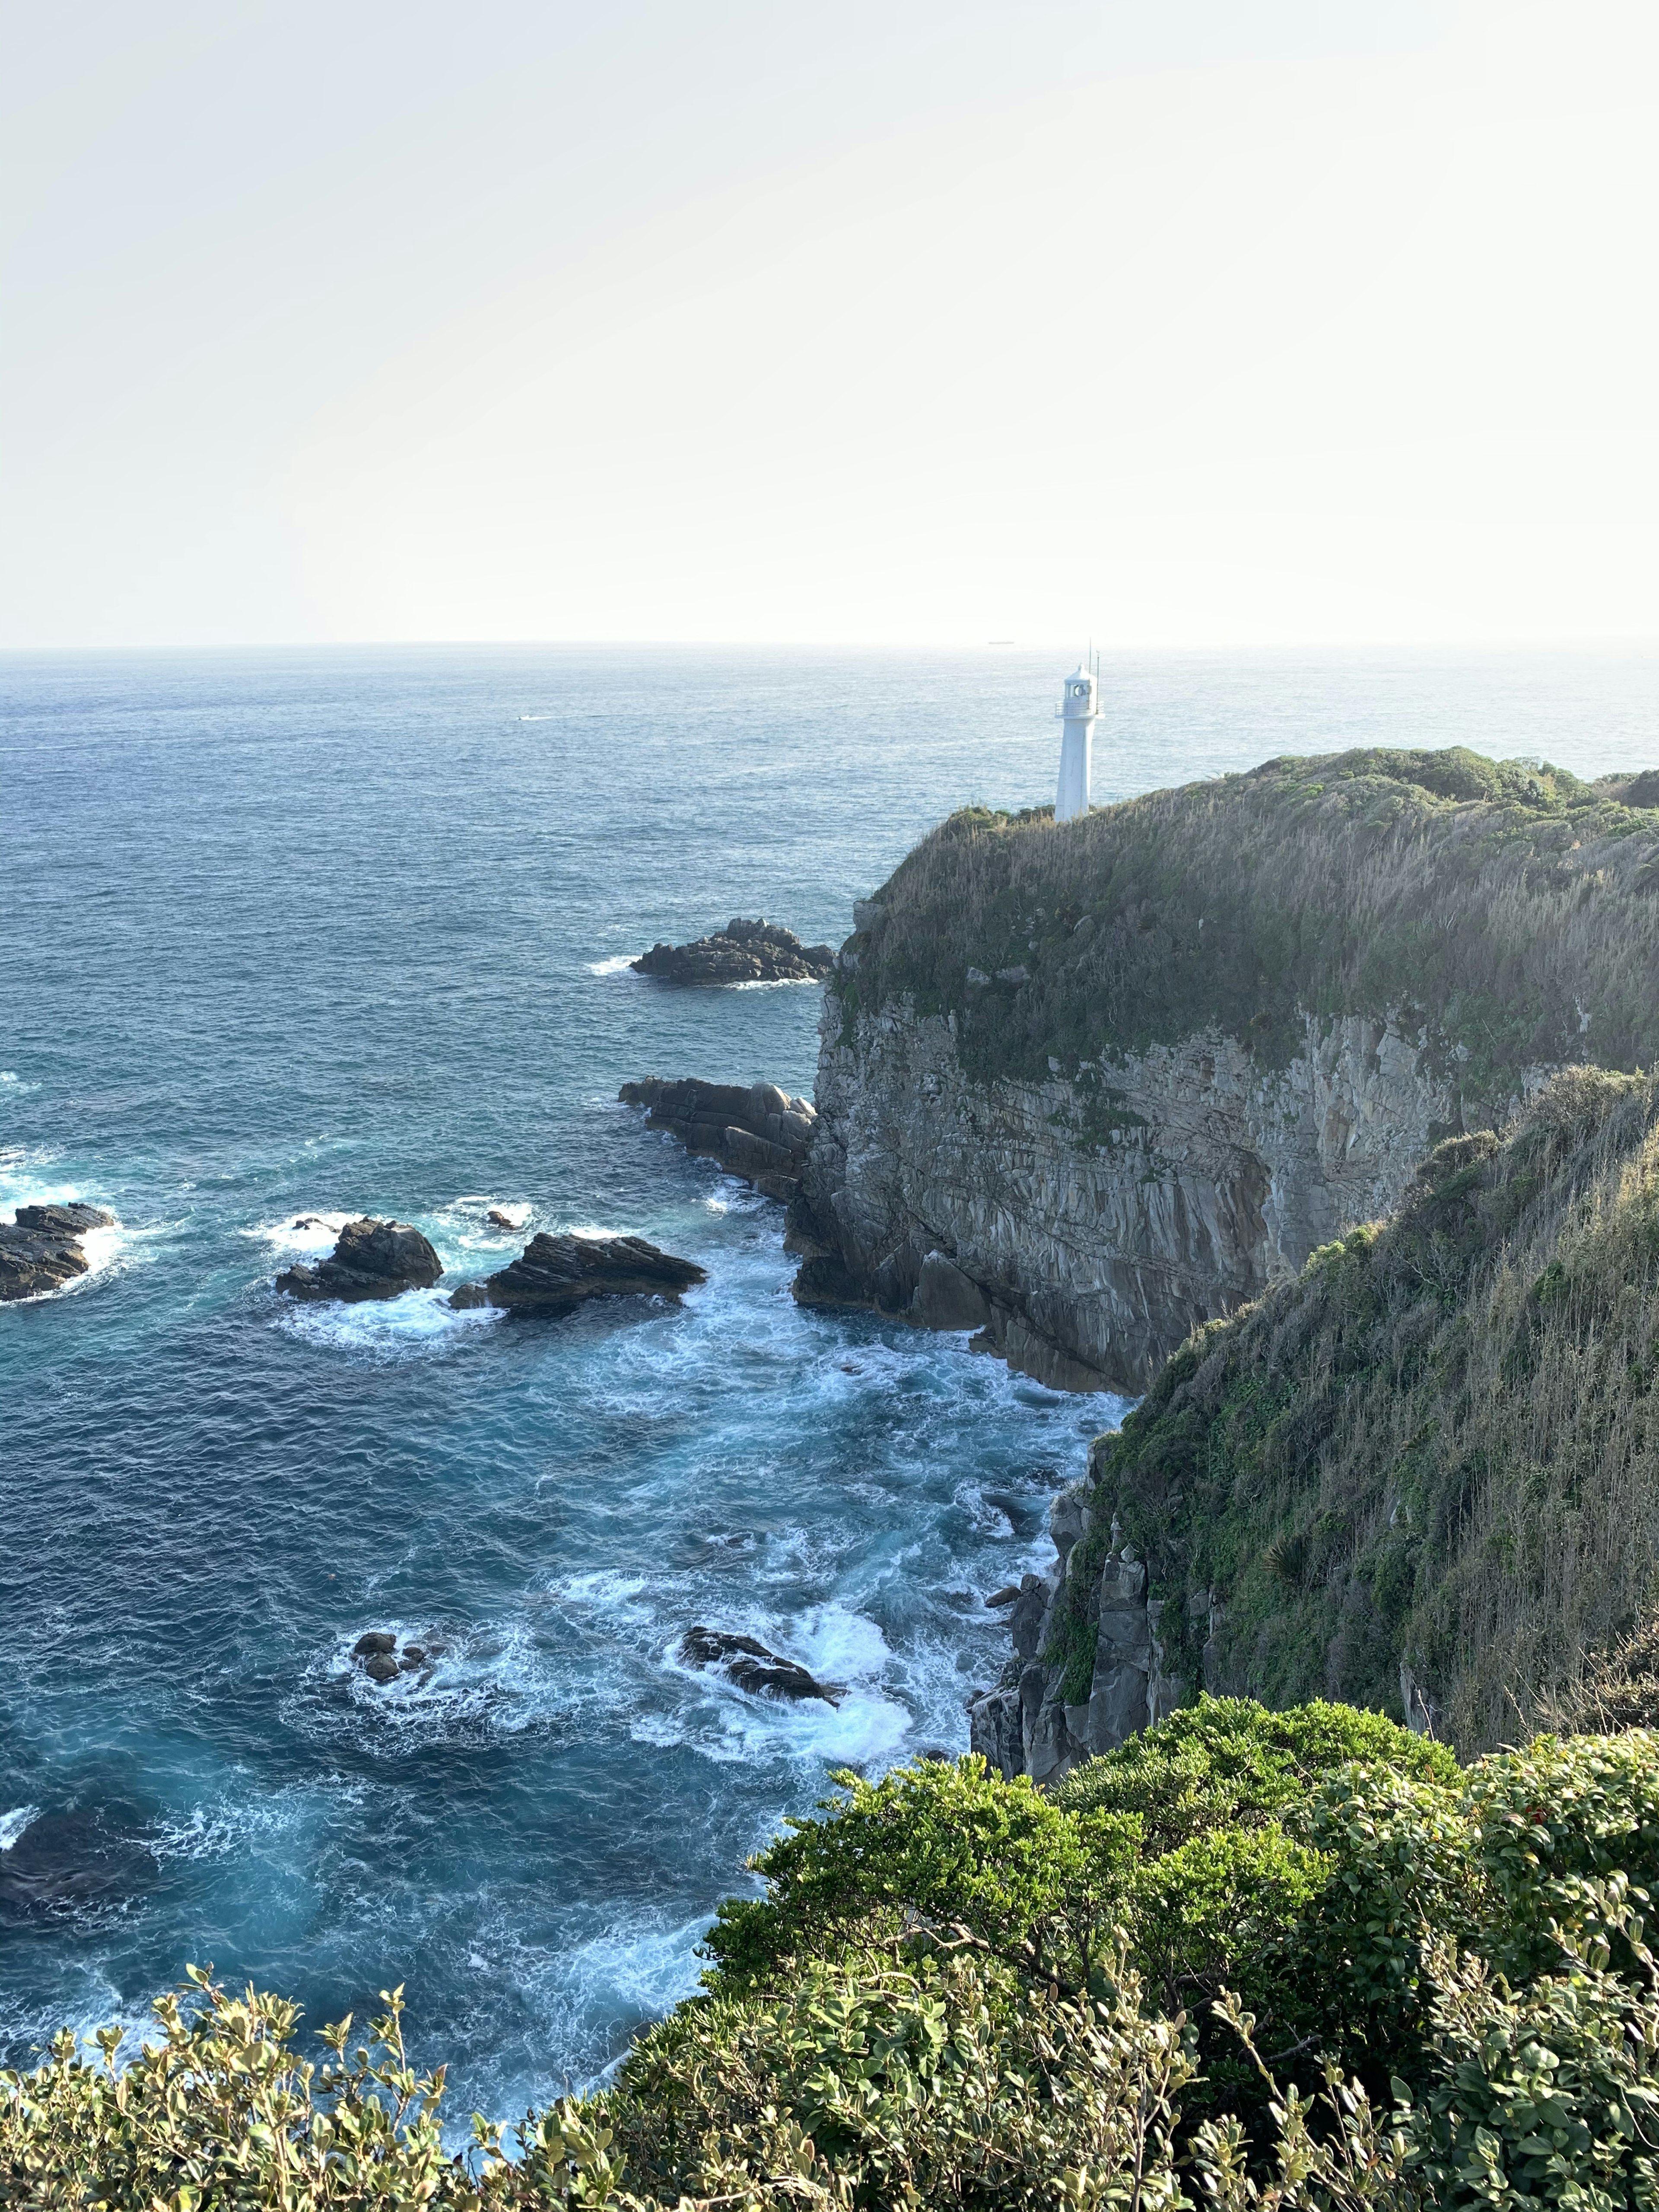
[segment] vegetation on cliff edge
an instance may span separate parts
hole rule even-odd
[[[320,2067],[300,2056],[292,2008],[268,1996],[234,1997],[200,1974],[136,2052],[112,2028],[84,2053],[67,2033],[33,2074],[0,2075],[0,2203],[125,2212],[370,2212],[578,2207],[628,2212],[913,2208],[1140,2212],[1558,2207],[1601,2212],[1659,2203],[1659,1978],[1641,1918],[1659,1873],[1659,1741],[1647,1733],[1538,1741],[1460,1769],[1446,1750],[1373,1717],[1326,1705],[1277,1715],[1245,1702],[1207,1701],[1073,1775],[1049,1801],[967,1759],[859,1783],[760,1856],[766,1894],[720,1919],[705,1991],[641,2037],[609,2087],[532,2112],[513,2130],[478,2120],[465,2159],[441,2141],[441,2075],[417,2075],[403,2051],[397,1993],[358,2049],[347,2022],[325,2033]]]
[[[1451,1739],[1473,1752],[1526,1730],[1574,1692],[1589,1659],[1645,1618],[1659,1592],[1659,1080],[1577,1068],[1556,1076],[1507,1132],[1447,1139],[1429,1157],[1396,1217],[1315,1252],[1300,1278],[1194,1334],[1118,1432],[1094,1447],[1094,1516],[1051,1649],[1086,1682],[1094,1648],[1085,1592],[1115,1531],[1146,1557],[1170,1671],[1281,1705],[1322,1694],[1400,1714],[1403,1658]],[[1628,1719],[1616,1697],[1601,1710]]]
[[[909,854],[873,902],[870,923],[852,942],[856,967],[835,980],[846,1020],[903,994],[924,1013],[951,1012],[963,1065],[978,1079],[1047,1077],[1051,1056],[1068,1075],[1114,1060],[1213,1028],[1239,1039],[1263,1066],[1283,1066],[1304,1044],[1305,1015],[1395,1017],[1410,1038],[1421,1033],[1463,1097],[1462,1127],[1500,1119],[1528,1066],[1584,1060],[1625,1070],[1659,1061],[1659,772],[1584,783],[1565,771],[1451,749],[1275,759],[1252,771],[1139,797],[1059,826],[1046,810],[1013,816],[971,808],[953,816]]]

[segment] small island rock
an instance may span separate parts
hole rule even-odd
[[[667,1254],[635,1236],[594,1238],[540,1232],[530,1242],[520,1259],[481,1281],[463,1284],[451,1295],[450,1304],[459,1310],[491,1306],[518,1311],[562,1316],[592,1298],[654,1294],[677,1299],[684,1291],[708,1279],[702,1267]]]
[[[285,1270],[276,1278],[276,1290],[296,1299],[312,1301],[335,1299],[351,1301],[392,1298],[410,1289],[428,1287],[437,1282],[444,1271],[434,1249],[422,1233],[407,1224],[365,1217],[346,1223],[330,1257],[314,1265],[299,1265]]]
[[[826,945],[806,946],[793,932],[760,918],[733,917],[724,930],[678,948],[661,942],[630,963],[634,971],[683,986],[709,986],[754,981],[818,981],[828,975],[834,965],[835,951]]]
[[[685,1633],[680,1646],[683,1660],[697,1668],[718,1667],[736,1686],[750,1693],[798,1700],[818,1699],[837,1707],[847,1689],[844,1684],[820,1682],[805,1668],[770,1651],[759,1641],[746,1635],[696,1626]]]

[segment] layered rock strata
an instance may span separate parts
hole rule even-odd
[[[459,1309],[493,1306],[513,1311],[553,1316],[566,1315],[590,1299],[653,1295],[672,1299],[708,1278],[702,1267],[669,1255],[636,1236],[595,1238],[541,1232],[533,1238],[518,1260],[480,1282],[463,1284],[452,1295],[449,1304]]]
[[[806,981],[821,980],[830,973],[836,955],[828,945],[805,945],[793,932],[758,917],[751,920],[733,917],[723,931],[679,947],[660,942],[629,964],[635,972],[682,986],[711,986],[762,981]]]
[[[696,1155],[714,1158],[725,1171],[747,1181],[768,1197],[787,1202],[795,1197],[819,1124],[815,1107],[804,1099],[792,1097],[775,1085],[761,1084],[748,1087],[708,1083],[696,1079],[665,1079],[653,1076],[621,1086],[621,1103],[646,1107],[648,1127],[668,1131]]]
[[[89,1231],[114,1225],[115,1217],[103,1209],[77,1202],[19,1206],[12,1224],[0,1224],[0,1302],[11,1302],[43,1296],[87,1273],[89,1265],[81,1241]]]
[[[1051,1508],[1050,1524],[1056,1547],[1055,1565],[1047,1576],[1025,1575],[1008,1620],[1014,1654],[998,1687],[979,1697],[969,1707],[971,1747],[1008,1778],[1024,1773],[1040,1784],[1054,1781],[1083,1760],[1118,1747],[1133,1732],[1164,1719],[1183,1701],[1187,1685],[1165,1671],[1161,1601],[1147,1597],[1147,1569],[1131,1547],[1115,1542],[1075,1614],[1093,1642],[1089,1666],[1078,1667],[1073,1657],[1048,1659],[1057,1605],[1073,1567],[1084,1571],[1082,1540],[1090,1529],[1091,1486],[1086,1480],[1060,1493]]]
[[[289,1267],[276,1277],[277,1291],[301,1301],[390,1299],[413,1289],[434,1285],[444,1272],[433,1244],[417,1230],[404,1223],[362,1216],[344,1224],[331,1255],[321,1262]]]
[[[1195,1325],[1235,1309],[1296,1272],[1316,1247],[1392,1207],[1456,1103],[1447,1080],[1431,1068],[1425,1039],[1363,1016],[1304,1019],[1303,1048],[1285,1067],[1262,1069],[1237,1041],[1212,1030],[1176,1044],[1102,1060],[1042,1082],[972,1082],[957,1058],[954,1016],[920,1014],[903,999],[854,1017],[835,990],[826,996],[817,1091],[818,1125],[791,1219],[790,1244],[803,1258],[794,1291],[805,1304],[861,1304],[928,1327],[981,1331],[979,1345],[1055,1389],[1140,1391]],[[848,981],[857,970],[857,939],[841,957]]]

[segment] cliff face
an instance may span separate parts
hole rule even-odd
[[[1659,1079],[1577,1068],[1553,1078],[1502,1136],[1486,1131],[1437,1146],[1393,1217],[1320,1249],[1297,1279],[1188,1339],[1120,1431],[1097,1440],[1088,1479],[1054,1502],[1055,1568],[1028,1580],[1012,1612],[1013,1659],[1000,1686],[974,1708],[974,1744],[1005,1771],[1047,1779],[1160,1717],[1200,1687],[1280,1706],[1319,1695],[1383,1711],[1474,1752],[1549,1720],[1595,1653],[1654,1612],[1659,1579]]]
[[[1234,1309],[1297,1270],[1316,1245],[1392,1206],[1455,1103],[1449,1083],[1425,1066],[1425,1041],[1363,1016],[1305,1024],[1305,1047],[1283,1068],[1261,1070],[1237,1041],[1214,1031],[1114,1061],[1109,1114],[1101,1115],[1103,1079],[1090,1067],[1040,1082],[974,1083],[961,1065],[952,1018],[890,1004],[859,1021],[843,1042],[842,1004],[828,1000],[817,1091],[820,1125],[805,1185],[820,1233],[797,1291],[804,1299],[861,1298],[928,1326],[975,1327],[1016,1367],[1059,1388],[1144,1390],[1165,1357],[1200,1322]],[[813,1247],[797,1224],[798,1249]]]
[[[1627,1067],[1659,1057],[1659,823],[1645,783],[1588,787],[1557,772],[1449,752],[1275,762],[1250,775],[1138,799],[1071,823],[970,811],[942,825],[859,912],[826,993],[817,1097],[820,1121],[789,1226],[803,1302],[866,1303],[925,1326],[978,1329],[981,1346],[1055,1387],[1142,1391],[1192,1329],[1293,1277],[1313,1249],[1392,1208],[1437,1139],[1503,1119],[1554,1065],[1591,1058]]]

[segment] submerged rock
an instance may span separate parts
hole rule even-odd
[[[835,953],[828,945],[805,945],[792,931],[763,919],[732,918],[724,931],[677,948],[660,942],[630,963],[634,971],[679,985],[708,986],[752,981],[813,981],[827,977],[834,963]]]
[[[801,1175],[817,1127],[817,1115],[811,1103],[765,1083],[749,1086],[719,1085],[692,1078],[666,1079],[652,1076],[623,1085],[618,1100],[647,1109],[647,1126],[670,1132],[694,1154],[715,1158],[725,1170],[752,1183],[763,1195],[787,1203],[797,1195]]]
[[[317,1264],[291,1267],[276,1277],[276,1290],[296,1299],[356,1301],[392,1298],[410,1289],[428,1287],[438,1281],[444,1271],[434,1249],[422,1233],[407,1224],[365,1217],[346,1223],[331,1256]]]
[[[492,1207],[486,1212],[486,1221],[489,1225],[506,1230],[513,1230],[519,1225],[511,1217],[500,1209]]]
[[[0,1224],[0,1303],[44,1296],[86,1273],[89,1266],[79,1239],[89,1231],[114,1224],[115,1215],[95,1206],[75,1202],[19,1206],[14,1224]]]
[[[142,1832],[137,1808],[118,1805],[44,1812],[27,1820],[0,1854],[0,1929],[79,1917],[82,1913],[107,1910],[153,1888],[158,1872],[155,1856]]]
[[[635,1236],[591,1238],[541,1232],[532,1239],[520,1259],[479,1282],[461,1284],[449,1299],[457,1310],[491,1306],[518,1311],[558,1315],[567,1313],[591,1298],[653,1294],[677,1300],[684,1291],[707,1280],[706,1272],[697,1265],[667,1254]]]
[[[820,1682],[800,1665],[775,1654],[753,1637],[696,1626],[687,1632],[680,1645],[682,1659],[698,1668],[718,1667],[735,1686],[750,1693],[799,1701],[818,1699],[837,1707],[847,1689],[844,1684]]]

